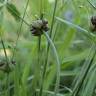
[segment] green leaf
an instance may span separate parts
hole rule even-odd
[[[7,3],[6,5],[8,6],[6,7],[9,13],[14,17],[16,21],[20,21],[20,13],[17,9],[15,5],[11,3]]]
[[[56,17],[56,21],[57,19],[58,21],[63,23],[71,27],[72,28],[78,29],[79,30],[78,33],[79,31],[83,33],[81,34],[84,34],[86,36],[91,40],[95,42],[94,40],[95,36],[94,34],[79,26],[78,25],[68,21],[63,19],[59,17]]]
[[[56,67],[57,67],[56,70],[57,72],[56,73],[57,75],[55,89],[55,95],[57,95],[59,87],[60,79],[60,63],[59,59],[56,48],[55,48],[54,44],[47,33],[45,32],[43,32],[46,38],[50,45],[50,46],[52,49],[54,53],[54,55],[56,59],[57,64]]]

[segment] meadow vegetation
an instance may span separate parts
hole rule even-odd
[[[0,96],[96,96],[96,39],[96,32],[95,34],[96,28],[96,0],[0,0]]]

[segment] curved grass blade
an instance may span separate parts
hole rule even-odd
[[[55,59],[56,57],[57,67],[57,73],[56,71],[57,76],[55,89],[54,96],[56,96],[58,92],[59,88],[60,78],[60,64],[58,55],[55,47],[54,44],[46,32],[44,32],[44,34],[46,38],[50,45],[50,46],[52,49],[54,53]]]
[[[9,13],[15,18],[16,21],[20,21],[20,18],[19,17],[20,17],[20,12],[17,10],[16,6],[13,4],[12,3],[7,3],[7,9]],[[16,13],[15,15],[14,13]],[[16,15],[16,14],[18,14]],[[14,11],[13,11],[14,10]]]

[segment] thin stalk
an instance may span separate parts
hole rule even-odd
[[[26,14],[26,11],[29,3],[29,0],[27,0],[26,4],[24,9],[24,14],[23,14],[23,17],[21,18],[21,24],[20,24],[20,28],[17,30],[17,39],[16,40],[15,46],[13,50],[13,54],[11,60],[13,60],[16,52],[16,47],[17,47],[18,41],[19,40],[20,34],[21,33],[21,30],[23,25],[23,22],[29,26],[29,24],[24,20],[24,18]],[[17,91],[18,90],[19,91],[19,83],[20,83],[20,78],[19,78],[20,77],[20,64],[16,66],[17,68],[16,68],[16,71],[17,71],[17,68],[18,68],[18,71],[19,71],[18,76],[16,75],[17,78],[16,78],[16,81],[13,82],[17,83],[16,87],[17,89],[14,89],[14,91]],[[14,12],[14,14],[17,14],[14,12],[14,10],[12,10]],[[20,92],[18,93],[19,96]],[[18,67],[17,66],[18,66]],[[17,79],[18,78],[18,79]],[[17,94],[17,93],[16,94]]]
[[[41,49],[41,36],[39,36],[39,45],[38,49],[39,47],[38,52],[38,64],[40,62],[40,58],[41,52],[40,53]],[[43,9],[43,3],[42,5],[43,1],[44,0],[40,0],[40,19],[43,19],[43,11],[42,13]],[[43,89],[42,85],[42,81],[41,80],[40,89],[39,96],[42,96],[42,89]]]
[[[50,43],[48,43],[47,50],[47,54],[46,54],[44,66],[43,71],[42,79],[40,91],[39,96],[42,96],[43,87],[45,75],[46,75],[47,64],[49,55],[49,51]],[[55,0],[55,5],[52,19],[51,27],[49,36],[50,36],[51,39],[53,29],[55,16],[57,4],[57,0]]]
[[[54,24],[54,26],[55,14],[56,13],[56,7],[57,7],[57,0],[55,0],[55,7],[54,7],[54,12],[53,12],[52,23],[51,23],[51,29],[50,29],[49,37],[51,38]],[[46,54],[46,58],[45,58],[45,65],[44,65],[44,76],[46,72],[47,62],[48,62],[48,57],[49,57],[49,47],[50,47],[50,43],[49,42],[47,47],[47,54]],[[45,76],[44,77],[45,77]]]
[[[40,14],[40,18],[42,21],[43,17],[43,3],[42,5],[43,0],[40,0],[40,11],[39,9]]]
[[[38,39],[38,64],[40,59],[40,55],[41,45],[41,36],[39,36]]]
[[[6,60],[7,67],[8,65],[9,67],[9,62],[6,51],[5,45],[3,40],[1,36],[1,41],[3,48]]]
[[[40,73],[40,64],[41,66],[40,61],[41,49],[41,36],[39,36],[38,39],[38,59],[37,64],[39,65],[37,65],[39,69],[38,68],[39,72],[38,74],[41,74]],[[40,76],[41,75],[39,75],[39,76]],[[38,81],[38,80],[37,79],[37,81]],[[39,82],[39,84],[40,84],[40,83]],[[36,92],[36,89],[35,90]]]
[[[5,88],[6,92],[6,96],[10,96],[10,80],[9,75],[11,74],[7,73],[6,76],[6,90]]]
[[[46,72],[47,64],[46,62],[44,65],[42,77],[41,85],[40,89],[39,96],[42,96],[43,88],[44,80]],[[48,55],[46,55],[46,57],[45,61],[47,61]]]
[[[38,55],[37,55],[38,57],[37,57],[37,65],[36,66],[35,76],[34,77],[35,77],[35,79],[34,80],[35,80],[35,83],[31,85],[35,86],[34,89],[33,89],[35,92],[33,92],[33,95],[36,95],[36,88],[37,88],[38,79],[37,79],[38,78],[38,75],[37,74],[39,74],[40,75],[40,66],[41,64],[40,64],[40,55],[41,55],[41,36],[38,36],[38,45],[37,45],[37,48],[38,48],[37,53]],[[40,10],[39,10],[39,16],[41,20],[43,19],[42,9],[43,7],[42,7],[42,0],[40,0],[39,4],[40,4],[40,8],[39,8]],[[37,67],[39,68],[37,69]],[[35,80],[36,78],[37,80]],[[38,72],[39,72],[39,73]],[[40,84],[41,85],[41,84]],[[40,93],[39,94],[40,94]]]
[[[55,17],[57,5],[57,1],[59,0],[55,0],[55,4],[53,13],[52,20],[51,27],[49,35],[51,38],[52,34],[52,33],[54,25]]]
[[[53,14],[52,20],[51,27],[49,35],[50,39],[51,38],[54,25],[55,16],[56,12],[57,4],[57,0],[55,0],[55,4]],[[44,73],[46,73],[46,68],[48,60],[49,55],[48,57],[49,54],[49,50],[50,44],[48,42],[47,51],[45,62],[45,69],[44,67],[45,71]]]
[[[51,39],[45,31],[44,34],[46,38],[49,43],[51,48],[54,53],[54,54],[56,61],[57,66],[56,67],[56,72],[57,70],[56,75],[56,82],[55,89],[54,96],[56,96],[59,90],[57,89],[59,89],[60,77],[60,64],[58,55],[55,47],[54,44]]]
[[[10,70],[9,65],[9,61],[6,51],[5,45],[2,37],[2,33],[0,33],[1,37],[1,43],[3,47],[4,52],[6,60],[6,68],[8,68],[4,70]],[[9,71],[7,74],[7,78],[6,76],[7,80],[7,84],[6,82],[7,86],[6,85],[7,89],[6,87],[5,90],[8,89],[8,92],[5,93],[7,93],[6,96],[10,96],[9,85]]]
[[[17,50],[15,50],[17,46],[20,35],[23,24],[25,15],[26,15],[26,11],[28,6],[29,0],[27,0],[27,1],[24,11],[23,17],[21,21],[20,29],[17,31],[17,35],[16,44],[13,51],[12,61],[14,59],[15,51]],[[29,24],[28,25],[29,27]]]
[[[42,83],[41,88],[40,90],[42,91],[44,82],[44,80],[46,73],[47,66],[49,54],[49,51],[50,43],[48,43],[46,56],[45,59],[44,67],[43,70],[44,68],[43,73],[42,82],[41,85]],[[54,12],[53,13],[51,26],[49,37],[51,38],[54,24],[55,16],[57,5],[57,0],[55,0]],[[41,94],[40,96],[42,96]]]

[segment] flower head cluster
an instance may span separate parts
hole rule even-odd
[[[47,32],[49,30],[48,25],[48,21],[45,19],[41,19],[43,20],[39,19],[34,21],[33,21],[30,27],[30,30],[34,36],[40,36],[44,33],[42,32]]]
[[[91,29],[93,32],[96,31],[96,16],[92,16],[91,19]]]

